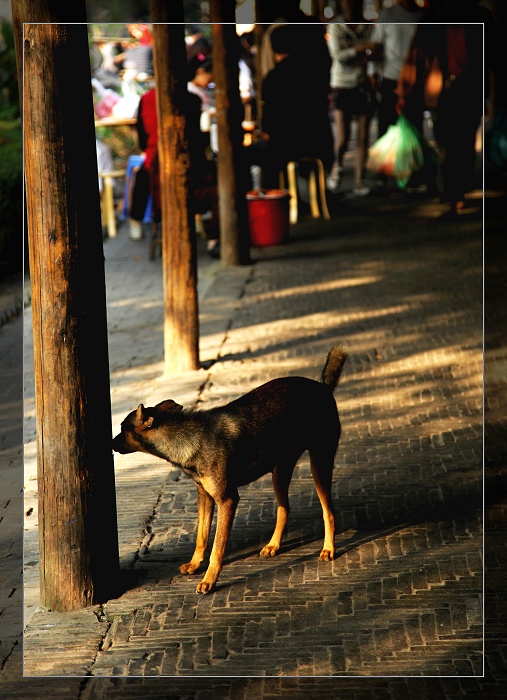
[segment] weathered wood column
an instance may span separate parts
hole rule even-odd
[[[261,49],[263,37],[266,30],[269,25],[265,20],[263,9],[264,9],[263,3],[259,0],[255,0],[255,23],[254,32],[256,53],[255,54],[255,74],[257,113],[257,126],[260,127],[262,120],[262,114],[263,106],[261,97],[262,93],[262,87],[263,79],[261,61]]]
[[[158,134],[162,220],[162,241],[164,296],[164,345],[165,373],[169,375],[199,369],[199,330],[195,223],[192,218],[190,204],[191,194],[189,149],[186,131],[185,101],[187,92],[187,62],[182,21],[184,17],[182,0],[151,0],[151,16],[153,24],[155,78],[157,89]]]
[[[54,610],[73,610],[106,600],[117,592],[119,566],[114,475],[111,442],[112,437],[103,250],[87,30],[86,24],[24,24],[24,108],[25,168],[33,322],[36,404],[41,592],[41,605]],[[61,4],[49,1],[41,5],[33,0],[18,4],[19,19],[58,22]],[[86,20],[84,0],[74,0],[73,15]]]
[[[243,134],[241,125],[243,111],[239,90],[239,43],[236,35],[235,18],[235,0],[212,0],[210,5],[212,26],[213,73],[215,84],[215,98],[218,135],[218,184],[221,252],[221,260],[224,265],[234,265],[247,264],[250,260],[250,248],[246,196],[248,184],[248,172],[244,157],[242,142]]]
[[[312,0],[311,5],[311,15],[317,18],[321,22],[325,21],[324,11],[325,5],[324,0]]]

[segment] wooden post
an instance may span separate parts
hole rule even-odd
[[[211,0],[210,15],[212,24],[213,70],[215,85],[215,98],[218,135],[218,178],[221,258],[223,265],[237,265],[250,263],[250,248],[246,196],[248,185],[248,173],[242,150],[243,133],[241,125],[243,112],[239,91],[239,45],[236,34],[235,19],[235,0]]]
[[[263,37],[266,30],[269,25],[265,22],[263,7],[261,0],[255,0],[255,24],[254,33],[256,53],[255,56],[255,74],[256,84],[257,106],[257,126],[260,128],[262,121],[262,116],[263,106],[261,97],[262,93],[262,84],[263,80],[261,60],[261,50]]]
[[[311,14],[317,18],[321,22],[325,21],[324,13],[324,9],[325,5],[324,0],[312,0],[311,5]]]
[[[87,29],[85,24],[24,24],[24,107],[25,169],[32,299],[36,403],[41,597],[42,605],[54,610],[73,610],[103,601],[117,593],[119,567],[113,459],[103,251]],[[26,0],[17,7],[21,21],[33,19],[36,12],[38,21],[58,21],[59,2],[49,0],[43,4]],[[85,0],[75,0],[72,14],[86,21]]]
[[[167,375],[199,369],[199,331],[195,224],[190,213],[191,186],[189,169],[190,165],[184,106],[187,89],[187,68],[183,21],[183,0],[151,0],[151,17],[153,22],[154,62],[157,91],[158,133],[162,221],[162,245],[164,292],[164,345],[165,371]]]

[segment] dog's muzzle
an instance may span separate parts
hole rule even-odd
[[[132,451],[129,448],[125,441],[122,433],[119,433],[112,441],[112,450],[121,454],[126,454]]]

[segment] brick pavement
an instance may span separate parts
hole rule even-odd
[[[14,647],[19,643],[22,637],[21,615],[23,600],[21,577],[23,568],[22,547],[23,513],[22,444],[22,386],[23,378],[21,358],[21,318],[14,318],[12,302],[13,295],[9,293],[1,310],[7,310],[4,318],[8,319],[0,328],[0,392],[1,398],[0,463],[1,486],[0,491],[0,680],[4,665],[11,655]],[[0,685],[0,697],[2,692]]]
[[[336,394],[344,430],[335,469],[334,500],[338,515],[337,557],[331,565],[318,561],[322,532],[321,518],[306,459],[302,459],[291,484],[291,514],[281,553],[274,559],[259,559],[258,550],[270,536],[276,508],[269,477],[243,489],[218,589],[208,596],[195,596],[196,577],[179,577],[176,566],[191,553],[196,509],[195,488],[175,470],[137,455],[116,459],[122,564],[136,579],[123,596],[100,607],[67,615],[41,611],[32,617],[25,636],[25,675],[68,675],[64,681],[28,677],[19,691],[9,683],[7,697],[33,697],[48,691],[56,697],[83,698],[173,697],[238,698],[261,697],[436,698],[501,696],[503,678],[505,609],[497,592],[506,584],[496,578],[486,586],[487,662],[483,676],[482,589],[482,244],[480,220],[461,219],[459,224],[444,224],[435,217],[442,211],[434,201],[407,201],[397,193],[387,200],[341,201],[331,224],[308,222],[296,227],[288,247],[258,251],[256,264],[248,269],[220,271],[202,302],[202,358],[208,368],[170,382],[159,380],[160,358],[146,352],[128,368],[118,365],[112,372],[114,421],[118,420],[140,400],[174,398],[182,403],[208,406],[231,399],[268,378],[293,373],[318,378],[328,347],[336,341],[347,341],[351,354]],[[485,513],[493,536],[488,570],[494,578],[504,564],[505,502],[497,497],[505,462],[502,420],[505,355],[498,335],[486,360],[493,366],[487,403],[492,433],[486,457],[496,492]],[[492,293],[503,289],[499,270]],[[160,674],[193,678],[149,679]],[[505,313],[504,306],[494,319],[494,327]],[[18,649],[11,668],[22,659]]]

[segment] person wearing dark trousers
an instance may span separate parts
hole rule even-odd
[[[458,214],[466,206],[465,195],[473,185],[473,172],[476,155],[475,146],[488,89],[488,68],[499,69],[502,63],[498,60],[499,41],[498,29],[491,14],[477,3],[473,2],[461,5],[454,0],[440,0],[440,11],[436,17],[441,23],[419,25],[402,69],[397,90],[399,96],[398,111],[404,111],[410,119],[411,105],[420,103],[424,98],[427,105],[431,95],[428,76],[435,76],[438,70],[441,80],[441,88],[435,96],[435,116],[434,133],[442,154],[441,170],[443,185],[441,200],[450,203],[450,215]]]
[[[367,64],[376,58],[373,50],[375,45],[371,41],[373,25],[362,21],[363,3],[359,0],[343,0],[342,5],[344,22],[334,22],[329,25],[329,46],[333,61],[331,75],[333,110],[336,129],[336,141],[334,151],[334,161],[327,180],[328,189],[332,192],[337,192],[341,185],[344,168],[344,157],[349,148],[352,121],[357,121],[353,195],[360,197],[366,196],[371,192],[365,181],[367,150],[368,152],[370,123],[376,107],[374,91],[367,76]]]
[[[442,163],[443,199],[449,201],[452,209],[456,211],[465,207],[465,192],[469,191],[473,184],[473,172],[476,154],[475,150],[476,138],[484,107],[482,49],[482,28],[478,25],[468,27],[464,25],[447,25],[446,30],[447,53],[443,61],[443,87],[437,106],[434,130],[436,139],[444,151],[444,158]]]

